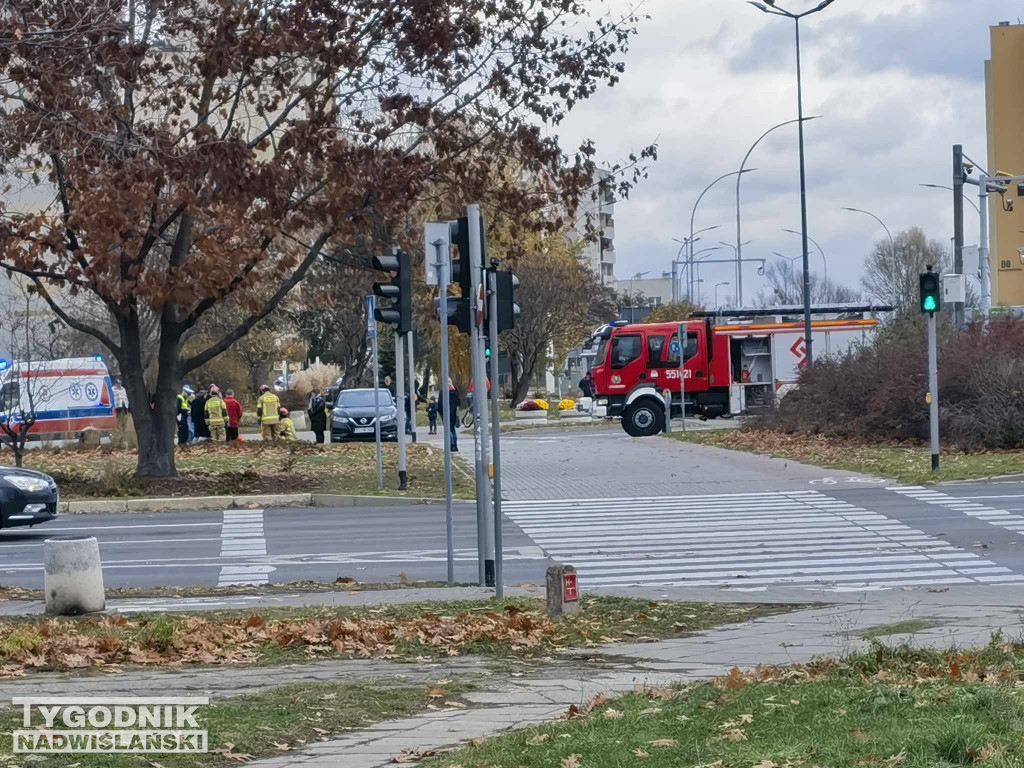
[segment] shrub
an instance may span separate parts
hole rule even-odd
[[[296,390],[288,390],[278,394],[281,406],[291,411],[301,411],[306,409],[308,404],[308,396],[304,396]]]
[[[322,392],[335,383],[341,374],[339,366],[315,363],[296,375],[293,380],[293,389],[308,400],[313,388],[318,388]]]
[[[518,411],[536,411],[541,409],[537,402],[533,400],[528,400],[519,404],[517,408]]]
[[[762,416],[761,425],[791,432],[890,440],[927,439],[929,423],[926,329],[922,315],[907,316],[880,330],[872,343],[854,345],[842,356],[816,359],[814,367],[801,373],[798,389],[786,396],[775,411]],[[1024,322],[1011,319],[991,320],[987,328],[977,324],[961,334],[953,332],[945,323],[940,324],[939,400],[943,440],[963,450],[1024,448]]]
[[[562,411],[567,410],[574,410],[576,407],[576,403],[573,399],[565,398],[559,402],[558,406],[558,410]]]
[[[544,399],[537,398],[534,401],[539,408],[545,410],[549,410],[550,407],[548,402]]]

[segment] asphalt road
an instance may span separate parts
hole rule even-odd
[[[445,581],[447,572],[445,511],[443,506],[423,505],[413,507],[352,509],[272,509],[263,511],[195,512],[135,515],[121,514],[65,517],[38,527],[0,531],[0,583],[28,587],[43,586],[42,551],[44,538],[60,534],[95,535],[99,542],[107,587],[187,586],[238,583],[284,583],[301,580],[332,581],[341,576],[363,581],[397,581],[404,572],[410,580]],[[517,527],[509,521],[504,527],[506,583],[542,583],[548,559]],[[475,510],[471,505],[459,504],[454,507],[455,578],[460,583],[475,583],[477,578]]]
[[[506,584],[542,584],[546,567],[555,561],[575,564],[585,586],[618,588],[721,589],[772,593],[795,589],[820,593],[895,590],[1019,589],[1024,580],[1024,483],[981,483],[929,488],[889,488],[882,480],[654,438],[633,439],[614,429],[588,432],[518,432],[503,439]],[[37,528],[0,531],[0,584],[42,587],[42,540],[59,533],[92,534],[99,539],[107,586],[166,586],[280,583],[350,577],[361,581],[444,580],[446,576],[444,507],[428,505],[396,508],[280,509],[65,517]],[[477,581],[475,512],[471,504],[455,506],[456,581],[470,583]],[[470,437],[465,436],[463,460],[472,456]]]

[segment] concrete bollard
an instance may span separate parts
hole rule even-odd
[[[46,614],[75,615],[105,610],[105,596],[102,571],[97,539],[92,536],[78,536],[70,535],[49,538],[44,541],[45,592]]]
[[[576,616],[579,612],[579,591],[576,570],[571,564],[548,567],[546,574],[547,612],[549,619],[556,620],[566,616]]]

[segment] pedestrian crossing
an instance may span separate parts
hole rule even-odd
[[[902,496],[933,505],[942,506],[1008,530],[1024,533],[1024,516],[1013,514],[1006,510],[979,503],[974,498],[998,498],[1007,499],[1006,495],[970,498],[958,497],[920,486],[905,486],[887,489]]]
[[[264,512],[261,508],[249,510],[224,510],[221,534],[221,559],[229,559],[221,568],[218,582],[218,586],[263,584],[269,582],[269,574],[276,569],[268,565],[253,565],[239,564],[254,557],[267,556],[264,526]],[[244,560],[231,560],[234,558],[244,558]]]
[[[638,498],[511,500],[503,502],[503,511],[555,561],[576,566],[582,583],[596,588],[646,585],[708,587],[761,590],[780,585],[818,590],[839,591],[958,584],[1020,584],[1024,575],[879,514],[816,491],[795,491]]]

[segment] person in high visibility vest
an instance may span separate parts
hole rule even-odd
[[[226,421],[228,414],[226,404],[220,396],[220,389],[213,384],[209,389],[210,394],[205,404],[205,410],[206,422],[209,428],[212,441],[221,443],[226,442]]]
[[[260,385],[260,396],[257,402],[256,415],[261,427],[261,432],[264,440],[276,441],[280,433],[280,418],[279,414],[280,400],[270,389],[268,385]]]
[[[190,404],[189,398],[193,393],[191,386],[185,385],[177,396],[177,421],[178,445],[183,446],[189,442],[189,436]]]
[[[297,440],[297,436],[293,420],[289,416],[288,410],[282,407],[278,412],[280,417],[279,428],[279,439],[287,441],[293,441]]]

